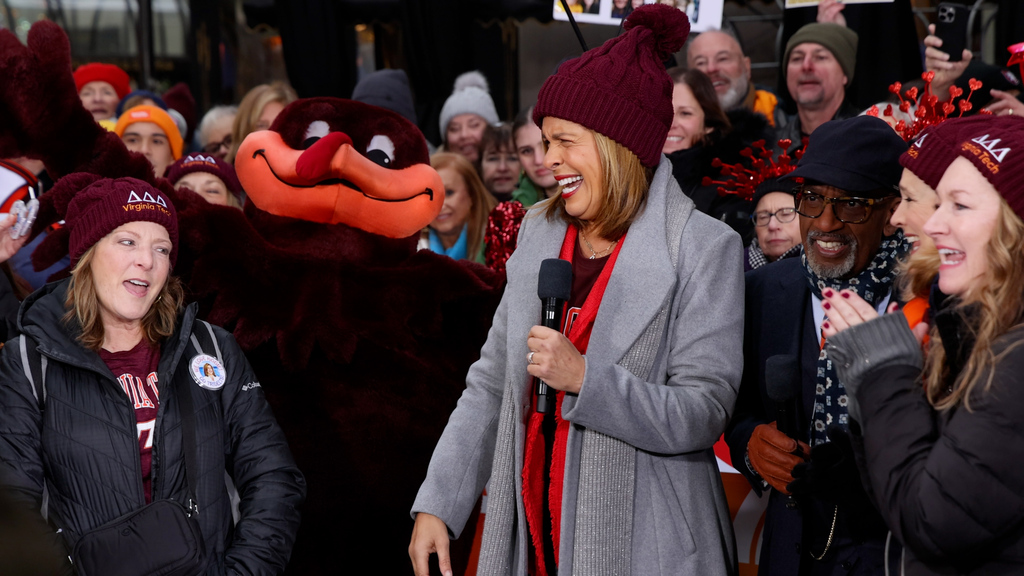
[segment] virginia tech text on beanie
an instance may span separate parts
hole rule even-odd
[[[939,182],[948,167],[958,155],[957,148],[959,132],[967,125],[986,121],[982,115],[962,118],[951,118],[928,127],[917,136],[909,148],[900,158],[900,164],[913,173],[932,189],[937,188]]]
[[[135,178],[99,179],[75,194],[68,206],[64,219],[70,233],[68,245],[72,269],[83,253],[112,231],[125,223],[137,221],[147,221],[161,225],[166,229],[172,243],[171,262],[172,268],[176,260],[178,241],[178,224],[175,208],[168,198],[154,186]]]
[[[205,172],[217,177],[224,183],[229,192],[237,198],[241,198],[242,188],[238,180],[233,166],[208,154],[198,152],[186,155],[177,161],[168,168],[166,177],[174,186],[185,175],[198,172]]]
[[[129,125],[140,122],[149,122],[158,125],[167,137],[172,151],[172,157],[176,160],[181,157],[183,148],[183,138],[174,119],[166,112],[158,107],[146,105],[140,105],[125,111],[119,118],[114,130],[118,136],[122,137]]]
[[[939,182],[951,163],[958,157],[963,157],[970,161],[999,193],[1018,216],[1024,221],[1024,118],[1013,116],[976,115],[972,117],[952,119],[932,127],[921,135],[908,153],[901,157],[901,163],[933,188],[937,188]]]
[[[783,64],[787,63],[793,49],[800,44],[811,42],[824,46],[835,56],[848,80],[847,86],[852,83],[854,75],[858,42],[858,34],[847,27],[832,23],[810,23],[800,28],[787,42]]]
[[[448,125],[455,116],[471,113],[481,116],[489,124],[495,124],[499,122],[499,117],[489,91],[488,84],[485,77],[478,71],[470,71],[462,74],[456,79],[452,93],[445,102],[440,113],[440,125],[441,137],[446,140],[446,134]]]
[[[624,24],[624,33],[574,59],[565,62],[542,86],[534,110],[534,121],[541,127],[544,117],[551,116],[574,122],[610,138],[633,152],[645,166],[654,167],[658,165],[673,116],[672,97],[672,82],[662,62],[682,47],[689,32],[689,22],[684,13],[673,7],[655,4],[640,6],[629,15]]]
[[[76,89],[79,93],[88,82],[98,81],[107,82],[113,87],[119,99],[123,99],[131,90],[129,76],[125,71],[116,65],[100,63],[89,63],[81,66],[74,71],[73,76],[76,85]]]

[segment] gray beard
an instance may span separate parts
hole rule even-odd
[[[837,264],[827,264],[816,261],[817,255],[816,251],[812,250],[807,250],[805,245],[805,251],[809,268],[820,278],[827,279],[840,279],[846,277],[853,269],[857,255],[858,245],[855,237],[850,236],[843,239],[848,241],[848,245],[849,249],[846,258],[841,262]],[[812,242],[816,240],[809,235],[807,241]]]
[[[749,81],[745,78],[741,77],[737,82],[732,84],[729,90],[724,94],[719,97],[720,103],[724,111],[731,110],[740,107],[745,99],[749,91]]]

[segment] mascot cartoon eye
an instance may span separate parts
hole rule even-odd
[[[306,131],[301,145],[301,149],[307,149],[321,138],[327,135],[330,131],[329,125],[324,121],[317,120],[310,123]]]
[[[375,135],[371,140],[367,148],[366,157],[378,164],[384,167],[390,167],[394,159],[395,146],[391,139],[384,135]]]

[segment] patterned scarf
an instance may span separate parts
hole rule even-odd
[[[835,291],[848,290],[858,295],[875,307],[889,294],[896,273],[895,266],[910,250],[900,229],[894,235],[884,237],[874,258],[865,269],[853,278],[843,279],[819,278],[809,267],[805,252],[801,257],[804,270],[815,296],[823,300],[822,291],[828,287]],[[812,447],[827,442],[827,428],[836,422],[846,430],[848,426],[848,399],[843,384],[839,381],[834,367],[828,356],[826,347],[822,347],[818,358],[816,374],[816,389],[810,438]]]

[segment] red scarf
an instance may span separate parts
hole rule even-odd
[[[549,572],[544,560],[542,525],[543,506],[544,442],[542,427],[544,417],[531,406],[526,431],[523,477],[523,494],[525,513],[531,541],[529,572],[535,576],[548,576]],[[561,512],[567,438],[570,424],[561,418],[562,404],[566,393],[557,391],[554,415],[556,424],[550,469],[549,500],[555,561],[558,562],[561,524]],[[596,316],[622,244],[621,238],[609,257],[585,301],[579,314],[570,326],[566,326],[566,317],[562,321],[562,331],[582,355],[586,353]],[[570,223],[558,258],[572,262],[578,235],[578,229]]]

